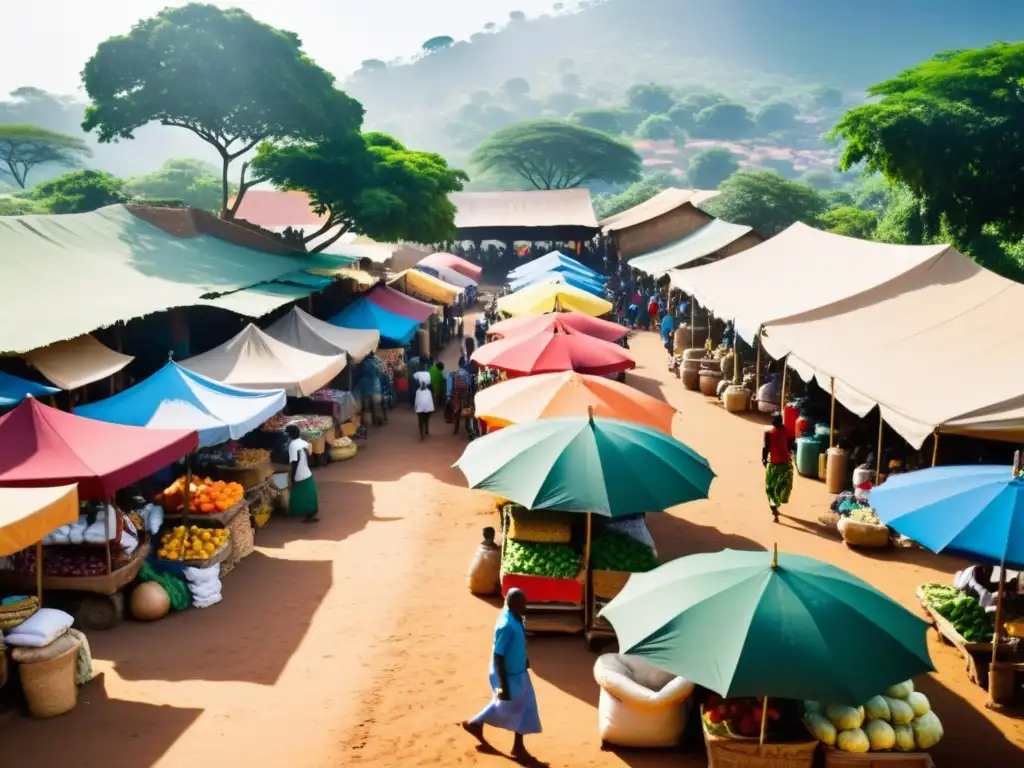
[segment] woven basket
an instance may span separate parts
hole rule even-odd
[[[77,703],[76,666],[77,644],[72,648],[49,660],[20,666],[19,671],[22,686],[31,716],[38,718],[49,718],[71,711]]]
[[[611,571],[601,570],[592,570],[592,589],[595,596],[602,599],[609,600],[615,597],[624,587],[629,578],[632,574],[628,572]]]
[[[35,596],[31,596],[18,601],[0,605],[0,632],[8,631],[21,624],[39,610],[39,599]]]
[[[229,526],[231,546],[230,552],[225,560],[221,563],[220,572],[222,577],[233,570],[238,563],[254,551],[254,534],[251,521],[248,515],[238,515]]]
[[[544,511],[518,510],[511,515],[508,532],[509,538],[517,541],[541,543],[555,543],[563,544],[571,542],[571,527],[569,517],[564,513]]]
[[[343,461],[351,458],[355,456],[357,452],[357,447],[354,443],[350,443],[348,446],[338,447],[330,447],[329,452],[331,461]]]

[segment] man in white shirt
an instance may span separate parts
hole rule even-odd
[[[302,439],[299,428],[293,424],[286,426],[286,433],[289,439],[288,447],[289,465],[289,515],[305,517],[304,522],[316,522],[318,518],[318,493],[309,464],[310,445]]]

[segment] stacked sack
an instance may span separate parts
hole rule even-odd
[[[208,568],[185,567],[183,571],[190,592],[192,596],[192,605],[197,608],[211,607],[222,600],[222,588],[219,567],[215,566]]]

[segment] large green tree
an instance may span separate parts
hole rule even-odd
[[[713,215],[731,222],[750,226],[765,236],[773,236],[799,221],[812,225],[818,224],[818,218],[828,207],[827,201],[819,194],[810,188],[788,180],[775,171],[738,171],[719,187],[720,194],[705,204],[705,209]]]
[[[868,172],[879,171],[891,181],[906,185],[917,197],[927,200],[930,209],[945,218],[950,232],[961,244],[979,235],[988,224],[997,228],[1007,240],[1024,237],[1024,104],[1021,87],[1024,82],[1024,43],[1001,43],[982,49],[943,53],[867,90],[876,100],[848,111],[832,133],[846,142],[840,164],[844,170],[863,162]]]
[[[92,103],[86,112],[83,129],[96,132],[101,143],[133,138],[135,130],[151,122],[187,129],[212,146],[221,158],[221,211],[226,219],[234,216],[247,188],[251,186],[243,163],[235,205],[228,207],[230,166],[263,141],[288,139],[314,141],[323,137],[357,132],[362,123],[363,107],[335,87],[333,76],[315,64],[303,51],[298,36],[257,21],[243,11],[196,3],[163,10],[154,17],[140,21],[126,34],[105,40],[86,64],[81,76]]]
[[[629,106],[650,115],[659,115],[668,112],[675,102],[671,90],[665,86],[652,83],[636,84],[628,88],[626,94]]]
[[[819,215],[819,224],[828,231],[838,234],[856,238],[868,240],[873,239],[878,220],[877,214],[872,211],[862,209],[853,205],[846,205],[833,208]]]
[[[603,133],[564,121],[540,120],[515,124],[493,134],[477,147],[471,158],[476,169],[508,181],[517,181],[538,189],[559,189],[576,187],[599,181],[615,184],[631,182],[639,178],[642,161],[636,151],[629,145]]]
[[[738,155],[722,147],[714,147],[698,153],[691,159],[687,173],[690,182],[695,188],[707,190],[714,190],[739,169]]]
[[[222,203],[221,182],[218,169],[206,162],[191,158],[178,158],[169,160],[158,170],[125,180],[125,190],[133,197],[142,200],[175,200],[192,207],[213,212],[218,211]]]
[[[74,167],[78,165],[82,158],[90,156],[91,152],[82,139],[33,125],[21,124],[0,125],[0,178],[9,179],[22,188],[26,188],[27,178],[31,171],[38,166],[51,165]]]
[[[24,193],[25,199],[32,200],[44,211],[57,214],[85,213],[110,205],[125,202],[127,198],[123,181],[108,173],[91,170],[81,170],[68,173],[57,178],[43,182]]]
[[[349,231],[387,242],[408,241],[423,243],[449,241],[455,238],[455,207],[449,199],[450,194],[461,190],[468,177],[461,171],[451,168],[439,154],[409,150],[392,137],[377,132],[359,135],[344,135],[317,143],[300,142],[266,143],[260,145],[252,166],[255,177],[285,190],[302,191],[309,196],[313,210],[326,219],[321,229],[304,234],[306,244],[314,244],[312,251],[321,251]]]

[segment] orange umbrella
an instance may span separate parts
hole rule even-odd
[[[642,424],[671,435],[673,415],[677,412],[671,406],[632,387],[607,378],[568,371],[511,379],[488,388],[478,393],[475,399],[476,416],[493,428],[545,418],[589,415],[589,409],[593,409],[593,415]]]

